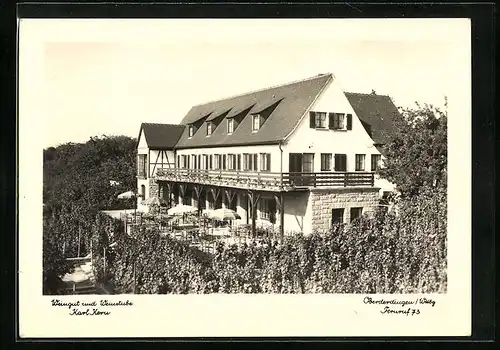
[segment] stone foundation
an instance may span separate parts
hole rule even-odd
[[[379,188],[372,187],[368,188],[354,188],[327,189],[315,189],[311,190],[310,197],[312,212],[312,228],[313,232],[317,232],[326,231],[330,229],[332,225],[332,209],[343,208],[344,212],[343,219],[344,223],[349,223],[351,220],[350,208],[363,207],[362,214],[369,214],[373,212],[379,203]]]

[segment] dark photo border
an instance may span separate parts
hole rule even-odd
[[[2,312],[3,330],[2,342],[8,341],[6,349],[17,343],[38,342],[115,341],[129,342],[142,341],[162,341],[175,342],[184,341],[246,342],[281,341],[334,342],[441,341],[480,342],[494,340],[495,308],[495,239],[494,234],[495,212],[495,153],[495,123],[494,86],[495,80],[494,7],[492,3],[461,4],[457,3],[402,4],[378,3],[289,3],[285,4],[269,3],[217,3],[194,4],[190,3],[180,4],[68,3],[38,3],[0,4],[0,26],[2,34],[1,76],[2,90],[1,147],[3,165],[0,169],[1,222],[9,224],[4,226],[2,264],[3,281],[2,286],[2,310],[9,310],[13,313]],[[19,339],[18,308],[17,252],[19,248],[17,242],[18,180],[17,143],[17,18],[207,18],[441,18],[471,18],[472,33],[472,201],[472,337],[403,337],[399,338],[369,337],[351,338],[347,337],[239,338],[131,338],[127,339],[113,338],[81,339],[58,338],[48,339]]]

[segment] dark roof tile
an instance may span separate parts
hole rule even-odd
[[[185,130],[175,148],[208,147],[223,145],[262,144],[278,142],[284,139],[295,127],[323,89],[332,78],[332,74],[325,74],[303,80],[248,93],[241,95],[199,105],[192,107],[180,124],[188,125],[198,121],[209,113],[213,116],[218,116],[229,111],[225,118],[234,116],[248,109],[247,116],[252,114],[261,112],[277,103],[277,104],[257,133],[251,133],[251,119],[245,116],[231,135],[227,135],[226,124],[224,120],[218,125],[210,136],[206,136],[205,128],[200,127],[193,137],[189,138],[187,129]]]
[[[148,148],[155,149],[173,149],[177,143],[185,128],[185,125],[171,124],[145,123],[142,123],[139,135],[139,138],[143,130]]]
[[[384,95],[370,94],[352,93],[346,92],[345,95],[353,108],[356,114],[361,120],[365,128],[376,144],[384,144],[387,140],[388,135],[393,132],[394,128],[393,120],[395,116],[399,114],[399,112],[389,96]]]

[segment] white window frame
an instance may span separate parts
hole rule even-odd
[[[194,133],[194,127],[193,125],[189,125],[188,130],[188,136],[189,138],[193,137]]]
[[[270,208],[268,199],[263,198],[263,199],[260,200],[259,210],[260,214],[260,219],[266,220],[270,220],[271,216]]]
[[[332,153],[321,153],[320,158],[320,171],[331,171],[332,169]],[[329,167],[327,168],[323,168],[323,160],[325,156],[329,161]]]
[[[344,113],[334,113],[333,116],[333,124],[332,128],[335,130],[346,130],[347,126],[346,118],[346,114]]]
[[[260,129],[261,117],[259,114],[255,114],[253,115],[252,116],[252,132],[256,132]],[[256,127],[256,121],[258,121],[257,128]]]
[[[213,123],[211,122],[207,122],[206,134],[208,134],[205,136],[209,136],[212,135],[213,131]]]
[[[382,158],[381,154],[371,154],[371,165],[370,169],[373,173],[373,171],[377,171],[381,167],[382,163]],[[374,167],[374,158],[378,158],[377,159],[375,166],[375,170]]]
[[[260,171],[263,172],[270,172],[271,166],[271,157],[270,153],[260,153]]]
[[[227,132],[228,134],[232,134],[234,131],[234,119],[232,118],[228,118],[227,121]]]
[[[355,171],[359,171],[361,172],[366,171],[366,154],[356,154],[355,157]],[[361,159],[360,165],[362,166],[358,168],[358,159]]]
[[[325,112],[314,112],[315,118],[315,128],[318,129],[326,129],[328,128],[328,124],[327,113]],[[320,125],[322,124],[317,122],[322,120],[317,117],[324,117],[323,120],[323,126],[322,126]]]

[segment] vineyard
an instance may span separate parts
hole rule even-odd
[[[194,293],[421,293],[446,292],[446,198],[444,192],[430,195],[422,195],[410,201],[401,203],[399,214],[379,212],[374,218],[364,218],[351,225],[338,227],[331,232],[300,236],[286,237],[283,243],[267,240],[239,246],[218,244],[215,254],[206,254],[174,238],[162,236],[157,230],[143,227],[131,236],[121,233],[116,236],[116,247],[106,254],[107,278],[113,282],[117,293],[135,293],[139,294]],[[104,246],[105,234],[97,238],[96,245]],[[96,259],[102,262],[104,258],[101,250],[96,250]]]

